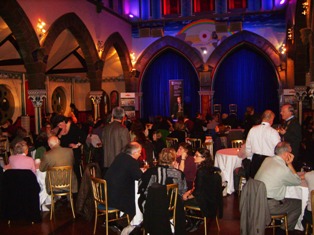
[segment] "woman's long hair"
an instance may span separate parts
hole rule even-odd
[[[210,168],[214,166],[214,163],[211,157],[210,151],[208,149],[204,148],[198,148],[197,151],[198,152],[200,153],[202,158],[205,158],[205,160],[200,163],[198,167],[199,168],[203,167],[207,167]]]

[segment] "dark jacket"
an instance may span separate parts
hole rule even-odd
[[[290,143],[292,149],[292,153],[295,157],[295,160],[298,159],[299,155],[299,151],[300,145],[302,138],[302,132],[301,127],[296,117],[293,117],[293,118],[286,122],[285,123],[283,127],[286,129],[286,133],[281,137],[283,137],[283,141]]]
[[[138,162],[131,156],[125,153],[121,153],[117,156],[116,156],[113,162],[107,171],[105,176],[105,180],[107,180],[108,198],[108,206],[116,208],[128,214],[132,219],[135,214],[135,180],[138,180],[142,176],[142,171],[140,170]]]
[[[197,170],[196,177],[194,183],[194,190],[192,193],[196,200],[204,216],[211,218],[215,218],[217,214],[218,218],[222,218],[223,214],[223,209],[222,186],[222,181],[219,168],[202,166]]]
[[[170,222],[169,217],[165,216],[169,214],[168,209],[169,199],[167,196],[166,186],[156,183],[154,183],[148,190],[147,200],[145,206],[145,211],[143,215],[145,232],[154,235],[170,235],[172,234],[170,226]],[[179,196],[177,199],[176,212],[175,235],[186,235],[185,226],[185,218],[183,204],[182,200]]]
[[[82,179],[81,186],[78,193],[76,204],[76,212],[83,216],[86,220],[91,221],[93,218],[95,211],[94,200],[92,187],[91,182],[90,168],[95,167],[96,169],[96,178],[101,178],[101,172],[98,164],[96,163],[89,163],[85,168],[84,175],[83,173]]]
[[[40,187],[37,181],[35,174],[30,170],[11,169],[5,171],[3,175],[3,189],[1,193],[3,202],[2,213],[3,218],[10,220],[17,220],[22,219],[34,222],[38,222],[41,220],[39,204],[39,197]]]

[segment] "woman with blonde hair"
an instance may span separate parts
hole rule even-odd
[[[158,183],[162,185],[173,184],[178,184],[179,194],[180,196],[187,190],[187,186],[185,178],[183,172],[173,167],[176,160],[176,153],[175,149],[171,148],[164,148],[161,152],[159,156],[158,165],[154,167],[148,169],[142,176],[139,181],[139,189],[138,193],[140,194],[139,200],[138,200],[141,211],[143,212],[144,205],[147,197],[148,189],[153,183]]]

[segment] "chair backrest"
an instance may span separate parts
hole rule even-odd
[[[213,105],[214,109],[213,112],[216,113],[221,113],[221,104],[215,104]]]
[[[174,211],[175,213],[175,210],[177,202],[178,188],[178,184],[168,184],[166,185],[167,189],[167,194],[169,198],[169,208],[168,206],[169,211]]]
[[[311,201],[312,215],[312,234],[314,234],[314,190],[312,190],[311,193]]]
[[[71,188],[72,184],[72,166],[60,166],[58,167],[49,167],[47,171],[47,174],[49,182],[51,192],[58,190],[68,190],[71,194],[72,190]]]
[[[176,146],[178,143],[178,138],[166,137],[166,145],[168,148],[172,147],[176,147]]]
[[[91,178],[92,182],[92,185],[94,200],[96,204],[101,204],[105,206],[105,210],[108,211],[107,196],[107,184],[106,180],[98,178],[93,177]]]
[[[232,148],[241,148],[241,147],[244,142],[243,140],[235,140],[231,141],[231,144]]]
[[[191,144],[192,148],[198,148],[202,147],[202,140],[198,138],[186,138],[186,142]]]
[[[229,113],[232,114],[237,114],[237,104],[229,104]]]
[[[7,138],[0,138],[0,156],[4,157],[3,158],[3,161],[6,166],[9,163],[8,158],[7,151],[8,153],[7,149],[8,151],[7,146],[7,142],[8,144]]]
[[[213,143],[211,142],[204,142],[203,145],[203,147],[209,150],[211,155],[211,159],[213,160],[214,159],[213,152]]]

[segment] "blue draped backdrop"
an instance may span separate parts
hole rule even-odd
[[[195,113],[199,111],[200,102],[198,93],[199,87],[198,77],[191,63],[184,57],[171,49],[167,49],[154,58],[152,62],[150,63],[143,76],[141,84],[142,97],[141,118],[148,119],[158,115],[167,116],[171,115],[172,106],[170,108],[169,86],[169,80],[183,80],[184,86],[184,94],[183,98],[185,111],[189,116],[194,117]]]
[[[253,106],[258,113],[262,113],[265,109],[270,109],[276,113],[276,120],[278,120],[279,114],[278,82],[275,70],[265,57],[253,49],[246,47],[240,47],[240,48],[229,54],[222,62],[215,75],[213,87],[214,92],[214,104],[222,104],[222,113],[229,113],[229,104],[238,104],[238,119],[243,119],[246,107],[249,106]]]

